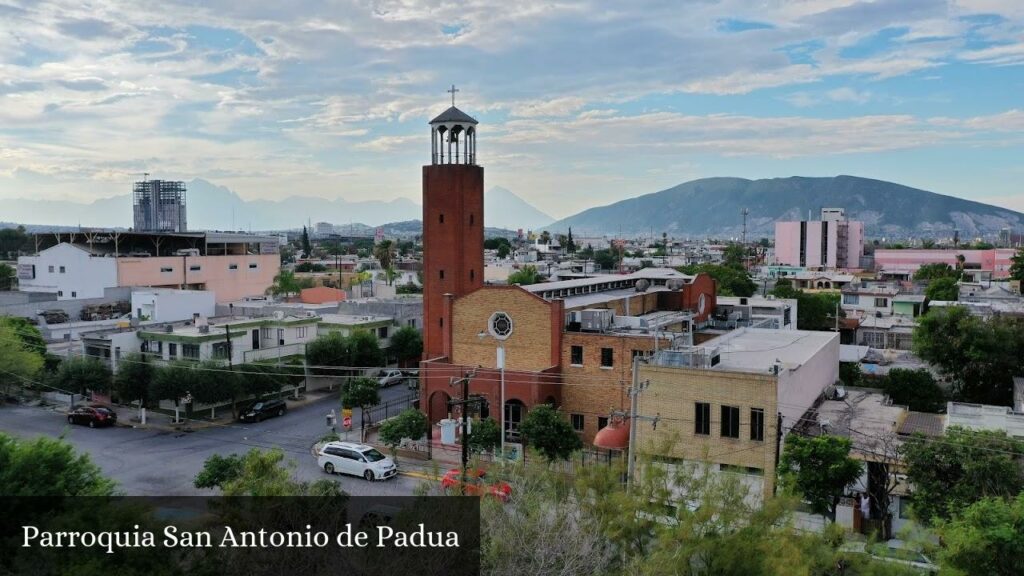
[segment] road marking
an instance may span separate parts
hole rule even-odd
[[[399,474],[412,477],[428,480],[434,481],[439,480],[440,477],[428,474],[421,472],[401,470],[400,469]]]

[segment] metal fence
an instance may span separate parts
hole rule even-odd
[[[418,408],[419,395],[415,391],[401,397],[388,400],[384,402],[366,410],[365,415],[365,421],[368,426],[399,414],[404,411],[410,408]]]

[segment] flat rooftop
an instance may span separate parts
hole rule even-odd
[[[321,314],[320,316],[322,323],[349,326],[355,326],[363,324],[369,324],[383,322],[389,322],[393,320],[391,316],[375,315],[330,314]]]
[[[714,368],[724,370],[765,371],[777,361],[788,367],[794,367],[804,364],[815,356],[819,351],[828,346],[834,341],[838,346],[839,334],[832,332],[762,329],[756,328],[740,328],[706,342],[701,346],[708,348],[717,347],[720,354],[720,363]]]
[[[866,460],[878,459],[879,455],[890,453],[901,442],[895,434],[909,412],[906,407],[888,403],[887,396],[881,393],[858,389],[846,388],[847,396],[841,400],[824,400],[817,410],[817,420],[821,432],[846,437],[853,441],[853,456]]]
[[[686,283],[692,282],[695,277],[681,273],[671,268],[647,268],[628,274],[601,274],[588,277],[534,284],[522,287],[527,291],[539,295],[545,299],[562,298],[585,293],[603,292],[628,288],[633,289],[637,281],[643,279],[650,281],[653,287],[658,284],[663,284],[671,279],[678,279]]]

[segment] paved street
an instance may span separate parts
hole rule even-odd
[[[23,437],[63,435],[78,450],[88,453],[107,475],[115,479],[126,494],[133,495],[182,495],[209,494],[209,491],[198,491],[192,485],[193,478],[209,455],[239,453],[254,448],[281,448],[295,464],[295,476],[301,480],[310,481],[326,477],[310,451],[311,445],[326,432],[325,416],[332,407],[338,409],[337,397],[330,397],[291,410],[282,417],[253,424],[236,423],[211,427],[188,433],[125,427],[93,429],[82,426],[68,426],[63,411],[46,408],[7,405],[0,407],[0,431]],[[355,495],[409,495],[425,480],[405,475],[390,480],[371,483],[356,477],[333,476],[348,493]],[[408,393],[399,386],[382,390],[382,401]],[[357,427],[360,413],[357,409],[352,420]],[[353,440],[358,440],[358,431],[350,433]]]

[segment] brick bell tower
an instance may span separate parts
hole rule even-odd
[[[476,149],[477,121],[455,107],[455,86],[448,91],[452,94],[452,106],[431,121],[431,164],[423,166],[423,252],[424,360],[446,356],[445,335],[451,327],[445,325],[445,295],[461,296],[483,286],[484,264],[483,251],[484,229],[483,215],[484,209],[483,168],[476,163]]]

